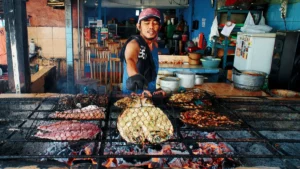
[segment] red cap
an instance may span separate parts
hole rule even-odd
[[[154,8],[147,8],[145,9],[141,12],[139,16],[138,23],[140,23],[140,21],[148,18],[153,17],[158,18],[160,23],[161,23],[160,15],[160,11],[158,9]]]

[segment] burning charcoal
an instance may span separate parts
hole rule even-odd
[[[175,158],[171,160],[168,164],[169,167],[172,168],[183,168],[186,164],[185,160],[182,158]]]
[[[200,148],[198,144],[196,143],[192,145],[192,150],[199,149]]]

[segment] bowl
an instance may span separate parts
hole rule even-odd
[[[221,61],[221,59],[217,58],[202,58],[204,59],[200,59],[202,63],[202,66],[205,68],[218,68],[219,65]]]
[[[160,85],[161,89],[165,91],[167,93],[176,93],[178,91],[180,84],[180,79],[177,77],[161,77],[160,80]]]

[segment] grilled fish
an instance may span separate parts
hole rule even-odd
[[[169,139],[173,134],[174,130],[172,124],[168,118],[161,109],[154,107],[142,107],[138,108],[126,108],[118,118],[117,125],[118,130],[120,134],[127,142],[139,144],[144,144],[147,139],[151,143],[160,143]]]
[[[35,137],[42,138],[44,138],[54,140],[74,140],[87,139],[91,139],[95,137],[101,131],[99,127],[96,125],[92,123],[83,123],[75,121],[63,121],[54,123],[51,124],[38,126],[38,128],[36,129],[42,130],[36,133]]]

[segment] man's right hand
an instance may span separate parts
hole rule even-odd
[[[130,77],[126,80],[126,88],[129,90],[134,91],[138,89],[142,90],[147,87],[147,81],[144,76],[141,75],[141,74],[138,74],[134,75]]]

